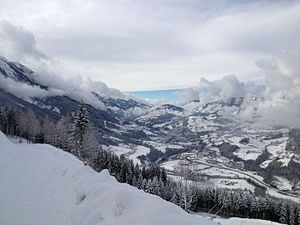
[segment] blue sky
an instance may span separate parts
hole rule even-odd
[[[157,100],[167,100],[173,102],[178,102],[179,100],[179,94],[185,89],[170,89],[166,90],[162,90],[144,91],[137,91],[129,92],[135,96],[146,99]]]

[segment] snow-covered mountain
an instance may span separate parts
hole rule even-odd
[[[90,84],[91,88],[73,91],[68,87],[64,89],[56,85],[52,86],[41,81],[41,77],[25,66],[0,57],[0,104],[17,108],[30,108],[41,117],[47,116],[56,122],[64,115],[78,109],[81,93],[87,104],[87,110],[90,118],[96,129],[95,134],[103,148],[114,152],[118,155],[124,155],[138,163],[156,163],[165,167],[170,174],[174,174],[175,165],[178,159],[187,159],[191,165],[198,168],[197,176],[208,180],[209,185],[230,188],[245,188],[260,195],[273,194],[292,197],[300,193],[300,131],[286,127],[258,126],[250,120],[241,120],[239,116],[240,110],[245,101],[243,97],[207,102],[193,101],[180,106],[169,104],[158,105],[154,106],[137,99],[133,99],[107,87],[95,88],[94,84]],[[256,103],[257,97],[249,100]]]
[[[121,127],[122,124],[127,121],[130,117],[135,115],[135,111],[146,110],[149,106],[143,102],[132,98],[123,94],[117,90],[111,89],[102,84],[95,83],[89,84],[91,88],[79,87],[75,90],[71,90],[73,87],[68,87],[68,83],[61,78],[62,87],[55,86],[47,85],[43,82],[40,82],[41,76],[35,73],[27,67],[17,62],[12,62],[2,57],[0,59],[0,105],[18,108],[30,108],[38,115],[43,117],[47,116],[51,119],[55,121],[59,120],[63,116],[77,110],[82,98],[87,104],[87,109],[91,120],[95,126],[99,138],[101,137],[103,143],[117,144],[110,138],[115,136],[115,140],[121,139],[127,143],[131,138],[131,132],[136,137],[147,136],[140,130],[135,130],[132,126]]]
[[[278,224],[273,222],[245,219],[228,219],[215,218],[215,223],[210,215],[200,216],[188,214],[179,207],[163,200],[159,197],[145,193],[126,184],[120,184],[105,170],[100,173],[94,171],[70,154],[48,145],[38,144],[12,143],[0,131],[0,179],[1,183],[0,196],[0,224],[19,225],[27,224],[62,225],[97,225],[102,224],[127,225],[150,225],[154,224],[159,225],[197,225],[230,224],[234,225],[241,224],[253,225],[268,224]]]

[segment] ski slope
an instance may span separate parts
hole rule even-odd
[[[170,224],[175,225],[207,225],[218,224],[205,217],[192,215],[187,213],[180,208],[153,195],[147,194],[126,184],[120,184],[105,170],[100,173],[95,172],[71,155],[67,153],[48,145],[34,144],[12,144],[0,131],[0,224],[7,225],[103,225],[166,225]],[[264,224],[276,224],[264,220]],[[216,222],[226,223],[227,219]],[[244,220],[240,219],[237,224]],[[258,222],[252,224],[262,224]]]

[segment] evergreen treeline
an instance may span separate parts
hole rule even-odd
[[[288,200],[278,199],[272,197],[258,198],[251,192],[243,190],[218,189],[206,186],[201,186],[196,182],[176,182],[168,177],[165,170],[156,165],[139,166],[123,156],[118,157],[114,153],[106,151],[100,148],[94,135],[92,126],[89,122],[83,101],[78,112],[62,117],[59,121],[55,122],[51,121],[48,117],[43,118],[37,117],[31,109],[17,109],[6,107],[0,107],[0,130],[8,135],[13,135],[18,136],[34,143],[46,143],[60,148],[73,154],[90,166],[95,170],[99,172],[104,169],[108,169],[110,173],[120,182],[129,184],[145,191],[159,196],[166,200],[176,204],[186,210],[192,212],[207,212],[226,217],[239,217],[263,219],[270,220],[291,225],[300,225],[300,205]],[[182,178],[186,181],[186,177]]]

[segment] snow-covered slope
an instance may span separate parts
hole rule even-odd
[[[48,145],[16,144],[11,144],[1,132],[0,135],[0,224],[19,225],[29,224],[34,225],[47,224],[51,225],[60,224],[84,225],[109,224],[126,224],[135,225],[149,224],[163,225],[170,224],[174,225],[199,224],[214,224],[205,219],[190,215],[178,207],[161,199],[161,198],[143,192],[126,184],[120,184],[114,178],[110,176],[106,170],[98,174],[71,155]]]
[[[34,144],[13,144],[0,131],[0,225],[22,225],[26,224],[35,225],[53,225],[57,224],[62,225],[101,225],[115,225],[119,224],[142,225],[166,225],[170,224],[175,225],[201,224],[210,225],[216,224],[209,215],[201,216],[188,214],[178,207],[163,200],[159,197],[145,193],[126,184],[120,184],[105,170],[100,173],[95,172],[73,156],[67,153],[48,145]],[[214,218],[218,224],[230,224],[234,225],[243,223],[256,225],[265,224],[278,224],[268,221],[241,219],[228,219]]]

